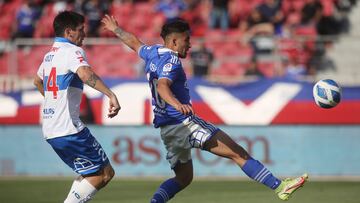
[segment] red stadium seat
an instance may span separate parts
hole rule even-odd
[[[332,0],[321,0],[321,3],[323,7],[323,15],[326,16],[332,16],[334,12],[334,1]]]
[[[18,74],[21,76],[31,76],[35,74],[36,74],[37,70],[43,59],[44,55],[48,52],[49,48],[49,46],[34,46],[32,47],[27,47],[18,50],[18,55],[17,53],[18,61],[17,63],[18,67]]]
[[[244,75],[246,69],[245,65],[239,62],[233,61],[235,62],[232,62],[228,61],[230,62],[225,62],[220,65],[219,67],[212,69],[210,74],[214,76],[232,76],[237,77],[235,76],[240,76]]]
[[[273,61],[267,61],[265,62],[257,62],[256,65],[258,70],[266,77],[273,77],[275,74],[275,65]]]
[[[8,67],[9,67],[8,65],[9,55],[8,53],[4,53],[0,55],[0,75],[4,74],[8,74],[9,72]]]

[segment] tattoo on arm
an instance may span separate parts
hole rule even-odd
[[[92,73],[90,77],[87,79],[86,84],[93,88],[95,87],[97,80],[99,80],[99,78],[96,74]]]
[[[119,28],[116,28],[114,32],[122,41],[126,43],[126,41],[133,40],[134,37],[135,39],[135,36],[133,34],[126,31],[118,27]]]
[[[120,28],[118,27],[117,27],[114,32],[115,32],[115,33],[119,38],[123,39],[123,38],[126,34],[126,32]]]

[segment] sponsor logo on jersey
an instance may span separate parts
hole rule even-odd
[[[53,108],[44,108],[43,111],[43,119],[51,119],[55,113],[55,109]]]
[[[154,65],[156,64],[150,63],[150,70],[151,72],[155,72],[157,69],[158,68]]]
[[[78,59],[81,64],[85,59],[84,58],[84,57],[80,51],[76,51],[76,53],[75,51],[76,55],[78,55],[77,59]]]
[[[53,115],[55,113],[55,109],[53,108],[47,108],[43,109],[43,114],[46,115]]]

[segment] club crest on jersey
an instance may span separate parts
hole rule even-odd
[[[170,72],[172,69],[172,64],[170,63],[168,63],[164,65],[163,68],[163,72]]]

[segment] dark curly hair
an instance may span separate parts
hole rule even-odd
[[[165,23],[162,27],[162,28],[160,36],[165,40],[166,36],[167,36],[172,33],[180,33],[188,31],[190,31],[190,27],[188,23],[184,20],[180,18],[176,18],[178,19],[171,20]]]
[[[65,29],[68,28],[75,30],[76,28],[77,27],[85,22],[85,18],[82,15],[72,11],[62,11],[64,12],[60,12],[55,18],[53,22],[53,26],[54,32],[56,37],[63,37]]]

